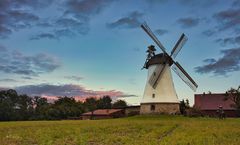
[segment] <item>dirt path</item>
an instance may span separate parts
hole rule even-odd
[[[159,141],[160,141],[166,137],[172,134],[180,125],[178,124],[176,125],[170,129],[166,131],[159,137]]]

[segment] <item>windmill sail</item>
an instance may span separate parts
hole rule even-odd
[[[184,44],[185,44],[188,39],[184,33],[183,33],[180,38],[177,42],[173,49],[172,48],[171,55],[174,59],[182,48]]]
[[[157,66],[151,76],[149,80],[149,84],[155,89],[157,85],[157,83],[161,76],[164,70],[166,64],[158,66]]]
[[[167,54],[166,51],[165,47],[162,45],[162,44],[157,38],[151,30],[146,23],[145,23],[141,25],[142,29],[147,33],[158,46],[163,52]]]
[[[196,90],[198,86],[195,82],[189,75],[181,66],[178,62],[174,62],[174,64],[172,66],[173,71],[189,86],[192,90],[196,91]]]

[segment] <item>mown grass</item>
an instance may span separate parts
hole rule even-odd
[[[12,122],[0,122],[0,144],[3,145],[75,145],[79,144],[86,145],[120,145],[124,144],[129,145],[151,145],[164,144],[168,145],[175,144],[183,144],[212,145],[216,144],[235,145],[240,145],[240,119],[232,119],[228,118],[224,120],[220,120],[212,118],[190,118],[178,116],[137,116],[128,118],[101,120],[77,120],[69,121],[71,120],[63,121],[34,121]]]

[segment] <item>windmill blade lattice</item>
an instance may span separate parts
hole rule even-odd
[[[177,42],[173,49],[172,48],[171,55],[169,55],[173,57],[171,58],[175,58],[179,52],[182,48],[184,44],[185,44],[188,39],[184,33],[183,33],[180,38]]]
[[[145,22],[144,24],[141,25],[141,27],[152,39],[158,46],[163,52],[167,54],[166,50],[164,46],[162,44],[157,38],[152,31]]]
[[[198,86],[195,82],[190,76],[181,66],[178,62],[174,62],[174,64],[172,66],[173,71],[189,86],[193,91],[197,91],[196,90]]]

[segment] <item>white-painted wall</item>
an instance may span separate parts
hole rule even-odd
[[[177,103],[179,102],[174,86],[173,82],[172,77],[171,71],[169,65],[166,65],[166,66],[163,73],[161,78],[158,81],[158,83],[156,89],[153,89],[149,83],[148,82],[148,81],[150,78],[155,69],[158,65],[161,67],[164,66],[161,64],[156,64],[154,65],[149,66],[148,71],[148,77],[145,88],[143,98],[141,102],[142,103]],[[155,98],[152,97],[152,94],[155,94]]]

